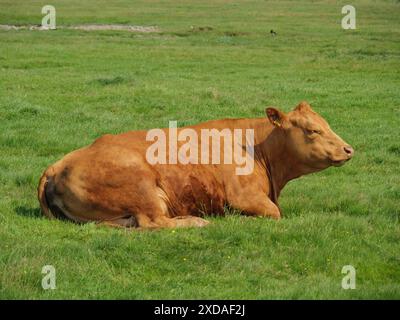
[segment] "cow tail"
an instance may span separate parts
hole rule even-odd
[[[54,169],[50,166],[42,175],[39,182],[38,191],[38,198],[42,212],[44,215],[50,219],[55,219],[56,217],[51,211],[49,208],[49,204],[47,199],[46,196],[46,188],[48,184],[49,179],[54,173]]]

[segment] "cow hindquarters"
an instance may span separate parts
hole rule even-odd
[[[188,227],[203,227],[209,222],[199,217],[189,216],[172,217],[168,207],[169,201],[167,196],[160,186],[152,172],[147,170],[125,170],[119,178],[118,174],[111,176],[113,180],[104,182],[98,178],[98,174],[88,175],[87,170],[83,171],[70,163],[64,163],[60,162],[47,169],[40,179],[38,190],[39,199],[43,214],[49,218],[67,219],[78,223],[93,222],[100,226],[142,229],[173,228]]]

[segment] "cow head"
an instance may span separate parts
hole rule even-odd
[[[313,110],[307,102],[301,102],[294,110],[286,114],[274,108],[267,108],[266,112],[270,121],[277,129],[277,131],[283,133],[285,137],[285,148],[289,156],[294,158],[298,163],[302,165],[304,171],[309,172],[318,171],[326,168],[330,166],[340,166],[352,158],[354,152],[352,147],[344,141],[333,131],[325,120]]]

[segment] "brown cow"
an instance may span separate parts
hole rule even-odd
[[[287,182],[302,175],[319,171],[331,166],[341,166],[353,156],[353,149],[331,130],[327,122],[310,108],[306,102],[302,102],[292,111],[286,114],[274,108],[266,108],[268,122],[265,118],[249,119],[230,119],[211,121],[192,126],[186,127],[199,134],[202,129],[232,130],[237,129],[253,129],[254,134],[252,158],[254,165],[250,174],[237,174],[235,163],[205,163],[173,164],[149,163],[147,155],[153,142],[148,140],[146,131],[132,131],[117,135],[106,135],[98,139],[91,145],[72,152],[46,170],[41,177],[38,189],[38,195],[42,211],[48,218],[62,218],[84,223],[92,221],[111,226],[148,228],[171,227],[204,226],[209,222],[199,217],[209,214],[223,214],[225,205],[237,209],[247,215],[269,217],[280,219],[281,215],[277,200],[282,189]],[[240,140],[241,150],[249,157],[246,140]],[[159,129],[169,137],[170,129]],[[213,150],[210,142],[207,146],[209,152]],[[223,151],[222,143],[218,148]],[[183,144],[180,140],[178,147]],[[184,128],[179,128],[180,133]]]

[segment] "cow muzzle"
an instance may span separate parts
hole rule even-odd
[[[345,156],[341,159],[337,160],[332,160],[332,165],[338,167],[343,165],[352,158],[354,154],[354,149],[349,145],[347,145],[343,147],[343,152]]]

